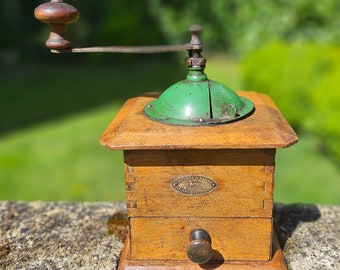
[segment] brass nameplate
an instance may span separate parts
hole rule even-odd
[[[217,188],[217,183],[208,177],[196,175],[186,175],[188,176],[183,176],[176,179],[172,182],[172,187],[176,190],[184,194],[191,195],[197,195],[206,194],[211,192]]]

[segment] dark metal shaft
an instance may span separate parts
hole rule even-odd
[[[139,46],[107,46],[95,47],[73,48],[58,50],[52,49],[51,52],[54,53],[81,53],[98,52],[121,53],[133,53],[138,54],[159,53],[163,53],[181,51],[190,49],[193,46],[190,44],[182,44],[180,45],[173,45]]]

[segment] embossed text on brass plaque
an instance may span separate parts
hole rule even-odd
[[[172,187],[176,190],[182,193],[189,195],[197,195],[206,194],[211,192],[217,188],[217,183],[211,179],[207,177],[198,175],[186,175],[188,176],[183,176],[176,179],[172,182]]]

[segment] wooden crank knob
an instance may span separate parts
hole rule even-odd
[[[207,262],[211,259],[212,255],[211,239],[209,234],[204,230],[200,229],[196,229],[190,233],[190,243],[187,249],[187,255],[189,259],[193,262],[200,264],[203,264]]]
[[[50,30],[50,35],[48,39],[45,44],[49,49],[60,50],[66,49],[71,47],[71,43],[63,37],[67,29],[68,24],[71,24],[79,19],[79,14],[78,10],[74,7],[70,5],[65,3],[61,0],[51,0],[50,2],[42,4],[34,10],[34,14],[37,19],[45,23],[49,24]]]

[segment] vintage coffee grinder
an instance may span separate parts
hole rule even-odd
[[[129,222],[129,232],[119,265],[121,269],[287,269],[273,230],[273,191],[276,148],[285,148],[297,142],[297,136],[268,96],[253,92],[235,92],[220,83],[209,80],[203,71],[207,60],[201,55],[203,45],[198,35],[199,29],[196,25],[191,28],[192,36],[189,44],[170,46],[142,47],[116,47],[72,48],[70,43],[63,37],[67,25],[78,19],[78,11],[62,1],[54,0],[38,7],[35,11],[36,18],[51,25],[51,35],[46,44],[54,52],[90,52],[95,51],[118,52],[162,52],[180,50],[187,50],[190,56],[186,59],[188,74],[186,79],[171,86],[160,95],[149,93],[128,100],[101,137],[101,143],[108,148],[124,150],[126,189],[126,199]]]

